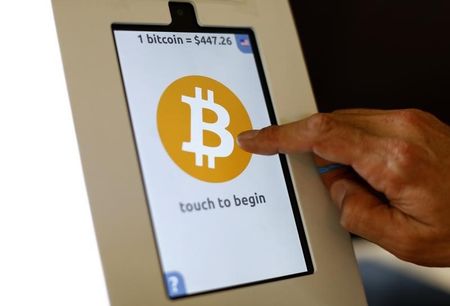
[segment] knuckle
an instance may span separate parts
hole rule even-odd
[[[418,164],[420,158],[421,150],[417,145],[401,139],[391,139],[388,145],[389,154],[386,161],[386,166],[382,171],[382,175],[379,175],[380,183],[383,187],[383,192],[393,195],[397,195],[401,194],[407,182],[413,179],[413,174]]]
[[[399,125],[397,127],[402,135],[407,136],[419,143],[426,145],[429,145],[431,140],[429,136],[433,135],[439,120],[431,114],[417,109],[406,109],[408,110],[403,110],[396,113],[395,120],[398,120]]]
[[[405,123],[411,125],[416,125],[422,122],[427,116],[425,112],[418,109],[406,109],[398,112],[398,115],[400,119],[401,120]]]
[[[325,133],[329,131],[333,128],[335,124],[335,120],[331,114],[321,113],[316,113],[309,118],[308,123],[308,128],[313,131],[320,133]]]
[[[402,139],[392,139],[390,145],[390,150],[393,157],[394,166],[403,169],[414,166],[417,162],[421,153],[421,151],[418,145]]]

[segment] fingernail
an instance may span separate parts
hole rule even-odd
[[[331,197],[334,202],[335,202],[339,209],[341,209],[343,201],[347,191],[347,187],[345,182],[344,180],[339,180],[332,185],[330,189]]]
[[[250,130],[248,131],[242,132],[242,133],[238,135],[237,140],[238,142],[243,141],[250,140],[254,138],[259,132],[259,130]]]

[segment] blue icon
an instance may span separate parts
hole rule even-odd
[[[240,51],[244,53],[252,53],[252,48],[250,39],[249,35],[245,34],[237,34],[235,35],[236,41],[236,43]]]
[[[167,291],[170,298],[174,298],[184,296],[186,295],[186,289],[184,279],[180,272],[173,271],[172,272],[168,272],[164,273],[164,275]]]

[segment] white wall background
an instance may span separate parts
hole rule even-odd
[[[109,305],[83,179],[68,97],[66,91],[65,84],[50,1],[37,0],[0,0],[0,306],[28,305],[69,306]]]

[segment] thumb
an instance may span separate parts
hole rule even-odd
[[[400,211],[380,201],[376,196],[360,183],[353,180],[346,179],[342,179],[333,183],[330,188],[331,197],[339,208],[341,216],[340,220],[343,227],[350,232],[360,236],[387,248],[396,240],[394,236],[398,229],[399,217]]]

